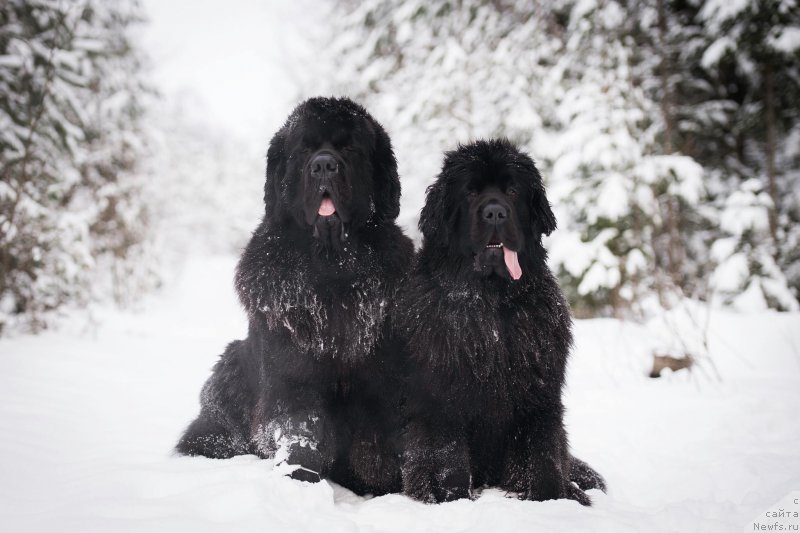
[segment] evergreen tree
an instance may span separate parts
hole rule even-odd
[[[656,83],[657,71],[641,67],[658,62],[651,47],[649,53],[635,46],[637,19],[620,4],[611,0],[591,4],[567,4],[569,17],[565,33],[568,37],[558,63],[550,72],[547,94],[555,105],[557,121],[553,124],[552,183],[553,199],[560,208],[565,229],[552,243],[552,262],[559,268],[576,311],[581,314],[647,314],[654,302],[668,308],[684,291],[686,282],[691,278],[683,236],[687,233],[687,223],[704,193],[702,168],[690,158],[673,152],[665,143],[665,120],[659,106],[645,88]]]
[[[791,310],[798,309],[798,217],[797,174],[800,106],[800,12],[795,2],[755,0],[732,4],[716,0],[702,3],[682,5],[680,12],[690,25],[702,28],[692,52],[685,57],[686,65],[694,74],[699,89],[691,100],[701,105],[696,113],[687,113],[687,147],[709,171],[713,205],[717,210],[720,233],[715,240],[711,253],[717,266],[712,276],[712,288],[724,301],[744,309],[773,308]],[[792,288],[785,273],[793,277]]]
[[[146,253],[145,231],[148,215],[142,197],[146,177],[136,172],[137,159],[146,150],[139,123],[142,112],[142,84],[139,77],[140,59],[130,40],[131,27],[142,20],[138,3],[131,1],[109,3],[98,0],[63,2],[56,0],[7,0],[0,5],[0,170],[0,328],[16,323],[36,328],[46,324],[46,314],[67,302],[83,303],[93,296],[91,288],[102,286],[101,278],[114,278],[115,295],[121,300],[147,270],[140,260]]]
[[[401,2],[393,0],[369,0],[361,2],[345,0],[336,4],[334,19],[339,26],[334,33],[341,36],[332,48],[333,57],[337,58],[338,90],[362,100],[389,129],[397,153],[404,184],[401,224],[417,238],[416,217],[423,203],[425,186],[432,181],[442,161],[442,152],[455,147],[456,143],[482,137],[505,136],[526,147],[531,145],[535,134],[542,132],[539,106],[544,104],[537,93],[548,64],[553,62],[559,42],[548,29],[556,26],[551,14],[545,7],[512,0],[474,0],[461,2],[416,0]]]

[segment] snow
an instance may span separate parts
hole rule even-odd
[[[732,39],[724,35],[712,43],[703,54],[700,64],[706,69],[710,69],[719,62],[722,57],[729,51],[735,50],[736,46]]]
[[[701,313],[709,353],[694,373],[680,371],[657,380],[646,379],[652,351],[661,349],[666,328],[688,339],[700,309],[664,318],[668,325],[637,325],[608,318],[576,322],[576,342],[565,398],[572,450],[604,473],[611,489],[608,496],[593,490],[594,507],[586,510],[573,501],[522,502],[504,497],[499,490],[485,490],[477,500],[430,506],[396,495],[364,499],[330,483],[308,484],[287,479],[270,461],[244,456],[229,460],[176,457],[171,449],[180,433],[197,411],[200,387],[227,342],[245,335],[245,313],[238,306],[232,284],[235,257],[194,257],[174,282],[146,301],[138,312],[94,308],[91,322],[78,312],[61,331],[0,339],[0,434],[0,520],[4,531],[308,531],[343,532],[376,531],[739,531],[800,485],[800,427],[797,423],[800,388],[800,313]]]
[[[594,240],[583,242],[576,233],[565,233],[547,240],[551,267],[556,269],[562,266],[571,276],[583,278],[577,289],[581,295],[587,295],[599,289],[612,287],[620,281],[620,274],[619,269],[620,259],[613,255],[606,246],[606,242],[618,236],[616,228],[607,228],[600,231]],[[642,269],[643,254],[637,250],[629,259],[631,268]]]
[[[600,187],[599,193],[597,199],[597,211],[590,214],[590,218],[591,222],[595,222],[597,218],[602,216],[613,220],[625,214],[629,203],[629,195],[625,185],[625,179],[621,174],[614,172],[610,172]]]
[[[587,295],[601,288],[608,287],[613,287],[620,282],[619,270],[615,268],[615,264],[605,265],[601,262],[595,262],[587,271],[577,289],[580,295]]]
[[[725,21],[735,18],[754,3],[753,0],[707,0],[700,10],[699,16],[703,19],[715,30]]]
[[[774,31],[768,36],[767,41],[771,47],[784,53],[790,55],[800,48],[800,27],[796,26],[788,26],[780,29],[780,31]]]
[[[758,311],[767,309],[768,305],[763,292],[759,278],[754,278],[743,292],[735,297],[733,303],[734,309],[745,311],[750,311],[754,310]]]
[[[638,171],[647,183],[657,183],[664,175],[672,178],[669,188],[671,194],[682,197],[691,204],[697,204],[701,199],[704,191],[703,178],[704,172],[702,166],[689,157],[678,155],[667,155],[663,156],[650,156],[639,165]]]
[[[726,200],[726,208],[720,218],[720,228],[734,235],[740,235],[750,228],[765,231],[769,226],[767,208],[771,204],[771,200],[765,192],[754,192],[745,189],[746,182],[741,190],[732,192]]]
[[[711,283],[716,289],[724,291],[735,291],[741,287],[747,279],[749,272],[747,257],[741,253],[733,253],[724,260],[719,262],[721,263],[713,273]],[[720,241],[727,245],[731,240]],[[712,254],[716,249],[712,248]],[[715,247],[719,249],[723,247]]]

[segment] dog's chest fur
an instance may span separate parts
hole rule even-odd
[[[271,236],[255,251],[246,255],[241,262],[237,276],[237,287],[241,299],[251,316],[265,321],[270,331],[288,338],[297,350],[318,360],[334,359],[346,364],[363,360],[372,352],[380,337],[387,309],[387,285],[372,248],[364,247],[359,255],[332,260],[315,258],[291,245],[286,239]]]
[[[435,382],[442,395],[452,402],[463,402],[468,405],[483,405],[496,410],[509,412],[514,409],[529,407],[536,402],[536,393],[544,387],[542,366],[550,363],[548,355],[556,348],[559,324],[547,319],[547,314],[536,308],[541,303],[526,295],[519,295],[512,298],[465,289],[461,290],[435,290],[421,291],[408,300],[403,325],[414,364],[422,366],[429,379]]]

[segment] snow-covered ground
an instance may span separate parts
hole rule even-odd
[[[435,506],[416,503],[399,494],[365,500],[326,482],[313,485],[292,481],[273,471],[271,462],[249,456],[228,460],[175,457],[171,449],[184,426],[197,411],[199,388],[226,342],[245,334],[245,320],[230,287],[235,258],[213,257],[192,259],[181,277],[137,312],[96,312],[97,324],[88,328],[82,320],[57,332],[0,340],[0,531],[31,531],[283,531],[357,532],[362,531],[703,531],[738,531],[800,484],[800,314],[712,315],[709,331],[710,351],[716,366],[689,375],[681,371],[659,381],[644,378],[654,337],[646,328],[611,320],[579,321],[566,398],[569,431],[574,452],[600,469],[611,485],[608,496],[593,490],[594,507],[586,509],[571,501],[523,502],[507,498],[498,490],[487,490],[475,501],[461,501]]]

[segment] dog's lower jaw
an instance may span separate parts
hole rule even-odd
[[[481,254],[475,254],[473,261],[473,269],[480,278],[488,278],[494,275],[498,278],[506,280],[510,280],[511,278],[504,264],[493,264],[482,260]]]
[[[320,216],[314,222],[312,226],[312,237],[326,248],[332,249],[338,252],[345,251],[349,237],[348,224],[343,221],[336,215],[324,217]]]

